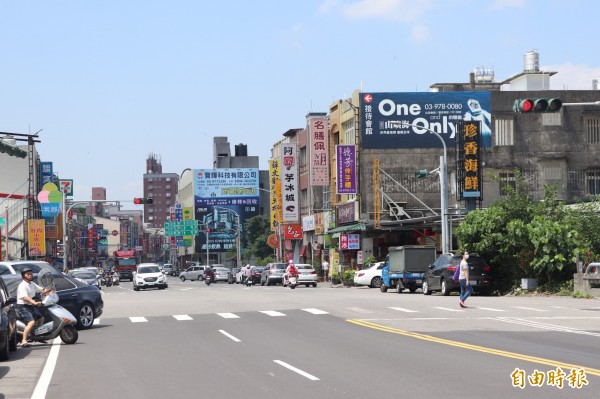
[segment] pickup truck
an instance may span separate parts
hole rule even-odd
[[[424,276],[427,271],[430,264],[435,261],[436,255],[436,247],[413,245],[411,246],[401,246],[388,248],[389,253],[386,258],[386,263],[382,270],[382,282],[379,289],[383,292],[387,292],[388,288],[395,288],[396,292],[400,293],[407,287],[411,293],[422,287]]]

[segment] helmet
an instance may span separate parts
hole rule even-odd
[[[288,264],[292,264],[293,262],[293,261],[291,258],[288,262]]]
[[[21,270],[21,274],[23,277],[25,273],[29,272],[33,272],[33,271],[30,267],[26,267]]]

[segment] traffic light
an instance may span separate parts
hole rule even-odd
[[[513,107],[513,111],[516,113],[541,112],[556,112],[560,110],[562,106],[562,101],[557,98],[530,98],[526,99],[519,99],[515,100]]]
[[[427,169],[426,171],[425,169],[423,170],[417,170],[415,173],[415,177],[418,178],[418,179],[427,177],[429,173]]]
[[[133,203],[137,205],[138,205],[149,204],[147,205],[153,204],[153,198],[134,198]]]
[[[20,157],[18,158],[23,158],[27,157],[27,151],[21,149],[21,148],[6,143],[2,140],[0,138],[0,153],[6,153],[11,156]]]

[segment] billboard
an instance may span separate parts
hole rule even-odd
[[[270,200],[270,217],[271,231],[276,231],[282,218],[281,213],[281,191],[280,168],[280,160],[276,159],[271,159],[269,162],[269,178]]]
[[[282,223],[290,222],[291,223],[300,221],[299,220],[298,198],[299,192],[298,188],[299,182],[297,156],[297,144],[287,143],[282,145],[280,177],[281,175],[282,206]]]
[[[246,220],[257,215],[259,211],[259,168],[225,168],[221,169],[194,169],[194,196],[196,212],[195,217],[201,223],[200,230],[210,229],[209,243],[206,239],[207,234],[199,234],[196,238],[196,247],[198,251],[206,250],[208,245],[209,252],[225,252],[234,248],[238,231],[241,231]]]
[[[326,117],[311,117],[308,121],[308,136],[310,151],[310,162],[309,167],[311,182],[311,186],[329,186],[329,157],[328,150],[329,146],[328,141],[328,122]]]
[[[481,121],[481,142],[483,147],[487,148],[491,147],[491,96],[489,91],[466,91],[459,92],[372,93],[362,93],[360,98],[361,130],[362,146],[366,149],[423,148],[431,148],[442,147],[441,140],[427,129],[433,130],[443,138],[448,147],[454,146],[457,133],[455,123],[465,121]]]
[[[356,145],[335,145],[336,153],[336,182],[337,194],[357,194],[356,164]]]
[[[481,154],[480,156],[481,131],[479,122],[460,122],[457,127],[458,134],[456,147],[457,161],[457,172],[456,176],[458,189],[457,193],[460,200],[469,198],[478,199],[482,199],[482,192],[481,187],[482,177]]]

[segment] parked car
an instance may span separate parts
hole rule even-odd
[[[168,288],[167,278],[156,263],[142,263],[137,266],[133,279],[133,287],[134,291],[139,291],[140,289],[153,288],[155,287],[162,290]]]
[[[314,269],[310,264],[294,264],[299,273],[298,280],[298,286],[303,284],[308,288],[311,284],[313,287],[317,287],[317,282],[318,278],[317,273]]]
[[[439,291],[444,295],[450,295],[451,291],[460,291],[460,287],[459,282],[454,282],[452,277],[456,269],[460,265],[461,255],[443,254],[438,257],[425,274],[422,288],[423,294],[428,295],[435,291]],[[467,261],[469,268],[469,279],[474,291],[484,295],[489,295],[491,292],[492,281],[491,268],[478,254],[470,254],[469,258]]]
[[[94,320],[102,314],[104,305],[101,292],[97,287],[90,285],[75,278],[58,273],[53,274],[54,282],[59,299],[59,304],[66,309],[78,319],[77,329],[87,329],[92,327]],[[19,284],[22,280],[22,276],[10,275],[0,276],[5,282],[11,297],[16,297],[16,292]],[[34,274],[34,281],[37,281],[37,274]]]
[[[17,350],[16,316],[16,297],[10,297],[7,287],[2,279],[0,279],[0,361],[9,360],[9,352]]]
[[[256,266],[252,266],[251,269],[251,275],[250,279],[251,279],[249,284],[254,285],[260,284],[261,274],[264,268],[262,267]]]
[[[379,288],[382,282],[382,270],[385,265],[385,262],[377,262],[364,269],[358,270],[354,272],[354,286],[368,286],[372,288]]]
[[[229,269],[228,269],[224,267],[213,267],[214,282],[224,281],[227,282],[228,280],[229,273]]]
[[[76,269],[69,271],[67,275],[71,277],[79,279],[89,284],[97,287],[100,289],[99,278],[100,277],[93,272],[89,270],[85,269]]]
[[[230,269],[228,275],[228,283],[231,284],[236,283],[236,277],[237,273],[242,269],[239,268],[232,268],[234,269]]]
[[[263,270],[261,274],[261,279],[260,283],[264,286],[265,284],[268,286],[279,283],[280,284],[282,283],[282,279],[286,269],[287,265],[284,263],[268,263]]]
[[[33,273],[38,273],[40,270],[45,269],[51,270],[53,274],[59,271],[48,263],[44,261],[26,260],[16,260],[14,261],[0,261],[0,275],[11,274],[16,274],[20,276],[21,270],[26,267],[32,268]]]
[[[196,280],[200,281],[204,279],[204,272],[205,266],[192,266],[187,269],[179,274],[179,278],[183,281],[190,280]]]

